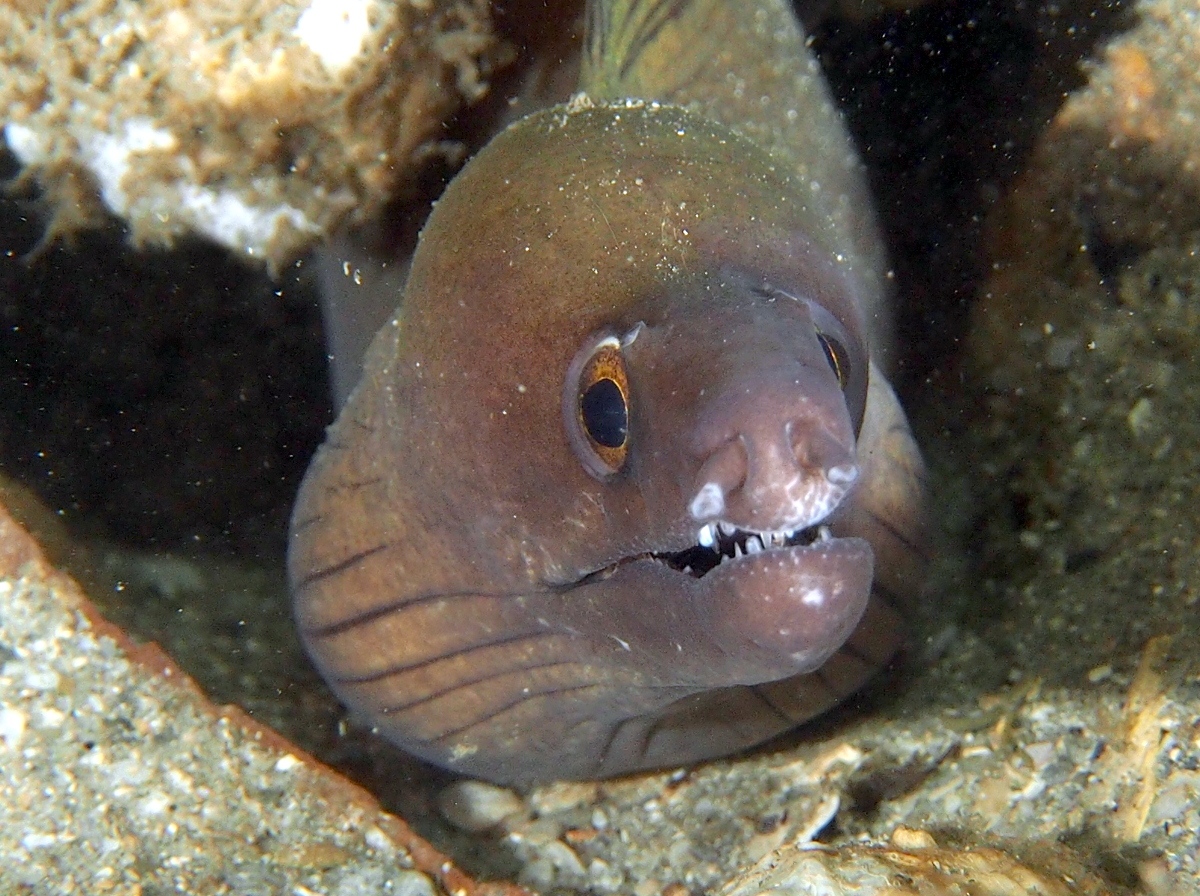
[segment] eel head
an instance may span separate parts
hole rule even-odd
[[[859,437],[871,424],[876,385],[852,271],[813,228],[803,188],[761,151],[736,134],[680,109],[631,102],[598,106],[579,102],[527,118],[492,141],[451,184],[425,227],[397,315],[374,339],[363,376],[307,476],[293,520],[290,569],[301,632],[317,664],[343,699],[392,739],[432,761],[498,781],[601,775],[719,755],[762,741],[843,698],[891,654],[895,626],[859,648],[856,671],[827,675],[868,608],[875,563],[872,543],[841,524],[873,489]]]

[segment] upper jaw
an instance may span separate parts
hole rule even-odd
[[[827,526],[760,530],[739,526],[723,520],[702,525],[697,533],[697,542],[699,546],[719,550],[725,541],[734,541],[742,553],[753,554],[766,550],[785,546],[787,542],[803,537],[805,530],[814,529],[809,534],[811,540],[828,540],[831,536]]]
[[[736,561],[744,557],[824,544],[835,540],[828,526],[822,524],[796,529],[770,529],[764,530],[740,527],[723,520],[703,524],[696,534],[696,543],[679,551],[655,553],[653,557],[679,571],[701,578],[710,571],[728,561]]]
[[[748,490],[745,486],[729,494],[719,481],[707,481],[702,483],[688,504],[689,516],[701,524],[697,532],[697,543],[708,548],[715,543],[717,534],[735,529],[758,536],[763,548],[795,536],[797,532],[819,525],[830,517],[842,504],[851,492],[859,474],[857,464],[847,463],[824,471],[819,475],[797,475],[768,489]]]
[[[755,555],[834,545],[837,541],[828,524],[831,517],[845,503],[858,477],[858,467],[850,464],[830,475],[800,478],[774,490],[769,501],[762,495],[756,495],[751,503],[758,510],[746,519],[744,496],[738,493],[726,506],[723,491],[713,482],[704,483],[687,503],[687,516],[669,526],[670,536],[661,539],[653,538],[626,554],[581,574],[574,584],[604,576],[631,562],[652,560],[695,578],[701,578],[724,563]],[[689,539],[689,519],[693,527]]]
[[[693,546],[672,555],[659,555],[673,565],[694,573],[696,566],[711,568],[728,559],[829,541],[833,537],[826,522],[845,501],[858,477],[858,465],[849,463],[823,471],[823,475],[800,475],[771,489],[769,494],[745,494],[745,486],[729,495],[718,481],[706,481],[699,487],[688,503],[689,516],[699,524]]]

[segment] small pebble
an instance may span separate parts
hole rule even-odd
[[[935,849],[937,845],[936,840],[927,831],[919,830],[903,826],[899,826],[892,832],[891,841],[894,846],[900,849],[906,850]]]
[[[469,780],[456,782],[442,790],[438,797],[438,807],[444,818],[460,830],[476,833],[495,828],[507,819],[525,812],[526,806],[523,800],[511,790],[482,782]]]
[[[393,880],[393,886],[390,892],[395,896],[436,896],[436,891],[430,879],[425,875],[419,872],[411,870],[399,871]]]
[[[13,750],[19,745],[24,735],[27,721],[25,712],[12,708],[2,708],[0,712],[0,740],[8,750]]]

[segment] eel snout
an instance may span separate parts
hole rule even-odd
[[[800,362],[756,364],[730,382],[698,410],[691,440],[693,450],[701,462],[687,509],[692,518],[701,524],[723,520],[743,529],[790,533],[813,526],[829,517],[850,493],[859,475],[854,426],[836,375],[828,368],[813,337],[816,364]]]
[[[821,358],[817,367],[799,362],[757,365],[736,378],[699,409],[691,443],[702,460],[686,510],[699,525],[695,547],[672,557],[675,567],[703,578],[716,639],[732,651],[756,653],[771,675],[800,674],[817,668],[847,640],[864,613],[872,588],[873,554],[868,542],[860,538],[834,538],[826,522],[852,493],[859,475],[854,428],[839,381]]]

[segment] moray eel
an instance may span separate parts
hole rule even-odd
[[[289,567],[298,624],[309,653],[339,696],[386,737],[433,763],[493,781],[521,785],[545,779],[597,777],[693,762],[755,745],[833,706],[886,664],[899,643],[902,607],[918,592],[922,563],[922,466],[904,415],[882,371],[888,337],[885,264],[856,158],[792,12],[782,0],[598,0],[588,5],[578,94],[570,102],[535,113],[497,134],[450,183],[423,229],[397,309],[368,348],[361,378],[308,471],[293,515]]]

